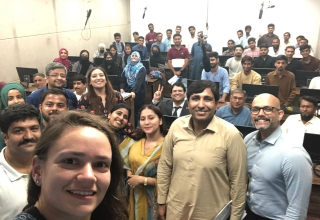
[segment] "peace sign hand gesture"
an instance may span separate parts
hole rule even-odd
[[[159,84],[158,89],[154,94],[153,100],[157,102],[159,101],[162,95],[163,88],[164,87]]]

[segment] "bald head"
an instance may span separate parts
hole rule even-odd
[[[252,106],[269,106],[274,107],[278,109],[280,109],[280,102],[278,98],[273,95],[267,93],[263,93],[255,97],[252,103]]]

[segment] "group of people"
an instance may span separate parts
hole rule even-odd
[[[294,75],[285,69],[288,65],[288,58],[281,54],[273,59],[275,70],[267,75],[265,84],[279,86],[279,95],[262,94],[255,97],[250,108],[245,107],[246,93],[242,88],[242,84],[261,84],[261,76],[251,69],[256,61],[249,55],[243,56],[245,46],[237,44],[234,48],[234,57],[227,61],[231,74],[219,65],[219,56],[217,52],[212,52],[211,45],[204,41],[200,31],[195,37],[195,27],[190,26],[189,31],[195,42],[182,46],[181,26],[177,26],[173,39],[174,45],[162,42],[162,34],[155,33],[153,24],[148,24],[150,32],[145,38],[134,32],[137,48],[122,44],[120,34],[114,34],[115,41],[107,52],[104,44],[99,44],[98,49],[94,54],[94,58],[104,58],[102,66],[94,66],[89,60],[89,52],[82,49],[78,62],[72,64],[68,59],[68,51],[63,47],[59,52],[59,57],[47,65],[44,78],[40,73],[33,77],[38,89],[28,96],[22,86],[16,83],[1,84],[0,125],[2,135],[0,139],[0,215],[4,220],[19,219],[35,220],[48,219],[169,219],[214,219],[223,207],[231,201],[230,220],[291,219],[306,219],[312,183],[312,163],[310,157],[303,147],[301,139],[306,127],[311,134],[320,128],[320,120],[314,116],[317,108],[317,101],[312,97],[302,97],[299,102],[300,115],[289,117],[281,128],[280,122],[284,114],[281,105],[290,106],[295,95]],[[171,85],[171,99],[163,99],[162,94],[164,87],[160,85],[153,95],[152,103],[145,103],[147,71],[141,60],[149,57],[150,72],[164,72],[165,61],[160,52],[167,48],[167,62],[172,74],[184,79],[188,78],[189,55],[197,78],[201,72],[201,80],[195,80],[187,89],[182,79]],[[72,80],[75,92],[64,88],[69,70],[79,73]],[[233,125],[251,126],[258,129],[245,137]],[[125,91],[134,99],[134,110],[127,106],[122,96]],[[115,90],[108,77],[118,75],[120,90]],[[167,130],[164,116],[171,116],[177,118]],[[144,52],[144,41],[152,43],[150,54]],[[218,108],[218,104],[225,103],[230,92],[230,104]],[[271,36],[261,36],[263,43],[267,43]],[[301,45],[301,54],[309,54],[303,48],[309,45]],[[300,141],[289,139],[292,135],[298,136]],[[134,117],[134,127],[130,122],[130,117]]]

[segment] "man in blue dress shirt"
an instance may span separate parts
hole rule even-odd
[[[141,61],[142,60],[147,60],[148,58],[148,52],[146,46],[143,45],[144,41],[144,37],[143,36],[139,36],[138,40],[138,44],[132,47],[132,51],[141,51],[142,53]]]
[[[244,126],[252,126],[250,114],[250,109],[245,106],[244,106],[246,99],[246,93],[244,90],[240,89],[234,89],[230,94],[230,104],[219,108],[216,113],[215,115],[233,124],[233,125]]]
[[[280,108],[280,100],[271,94],[260,94],[252,101],[251,115],[252,123],[258,130],[247,135],[244,140],[247,146],[247,157],[249,181],[247,196],[247,205],[246,209],[247,215],[245,220],[269,219],[298,220],[306,219],[312,183],[312,163],[309,155],[301,145],[289,139],[283,134],[280,125],[280,121],[284,113]]]

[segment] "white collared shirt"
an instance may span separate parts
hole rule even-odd
[[[290,139],[294,139],[299,144],[303,144],[304,136],[305,133],[317,134],[320,135],[320,119],[315,116],[310,120],[304,124],[302,120],[301,121],[301,116],[300,114],[296,114],[294,115],[290,115],[282,125],[281,127],[283,131],[284,134],[288,135]]]
[[[272,57],[277,57],[279,55],[285,55],[284,49],[281,47],[280,46],[277,52],[274,52],[274,51],[273,47],[269,47],[269,50],[268,55]]]
[[[172,116],[175,110],[174,106],[175,107],[180,107],[178,106],[182,107],[178,109],[177,112],[177,117],[180,117],[182,109],[184,105],[185,101],[181,104],[182,105],[176,106],[173,101]]]
[[[23,208],[27,205],[27,187],[29,178],[29,174],[22,174],[17,171],[7,163],[4,156],[4,152],[6,148],[3,148],[0,154],[0,216],[1,220],[12,220],[15,216],[21,212]]]

